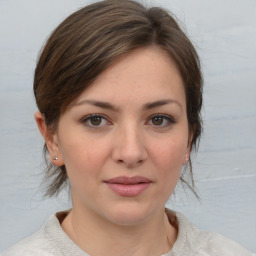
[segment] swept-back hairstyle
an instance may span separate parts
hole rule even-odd
[[[202,78],[199,59],[195,49],[190,41],[170,13],[163,9],[158,7],[147,8],[137,2],[129,0],[105,0],[87,6],[77,11],[65,19],[53,32],[47,41],[39,57],[34,76],[34,94],[39,111],[44,115],[46,124],[53,133],[56,128],[60,117],[75,99],[104,71],[111,65],[116,58],[128,53],[139,47],[158,46],[165,50],[175,62],[183,80],[186,97],[187,114],[189,131],[193,136],[190,149],[196,148],[202,126],[200,114],[202,102]],[[51,164],[48,159],[46,144],[44,150],[47,166],[45,178],[48,183],[46,192],[47,196],[57,195],[67,183],[67,175],[65,166],[58,167]],[[189,166],[191,177],[190,182],[181,175],[181,181],[185,182],[193,191],[194,187],[191,162],[189,158]]]

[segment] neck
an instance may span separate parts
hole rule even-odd
[[[93,213],[81,211],[78,209],[72,209],[68,216],[64,220],[61,225],[63,229],[74,242],[83,250],[92,255],[109,255],[113,256],[118,255],[134,255],[132,256],[143,255],[161,255],[167,253],[173,245],[177,237],[177,231],[169,222],[164,209],[157,213],[144,223],[133,225],[116,225],[101,218]]]

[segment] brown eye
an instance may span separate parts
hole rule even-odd
[[[152,116],[149,121],[148,124],[154,126],[156,128],[166,128],[173,125],[175,123],[174,119],[170,116],[168,115],[159,114]]]
[[[163,117],[155,116],[157,117],[153,117],[152,120],[153,125],[157,125],[158,126],[163,124]]]
[[[104,116],[96,114],[91,114],[93,115],[89,115],[82,119],[81,122],[86,126],[90,128],[103,128],[105,126],[110,124],[106,118]]]
[[[102,117],[100,116],[94,116],[90,118],[90,121],[91,125],[95,126],[99,126],[100,125],[102,121]]]

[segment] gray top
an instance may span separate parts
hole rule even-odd
[[[171,223],[176,221],[178,226],[178,237],[172,249],[166,254],[161,256],[239,256],[256,256],[256,254],[251,253],[237,243],[222,236],[216,233],[211,233],[199,230],[196,226],[191,223],[180,213],[175,212],[176,218],[174,217],[173,212],[168,210],[167,214]],[[6,251],[1,254],[1,256],[77,256],[90,256],[78,247],[68,236],[61,227],[60,223],[66,214],[64,211],[51,216],[43,227],[37,232],[31,236],[21,241]]]

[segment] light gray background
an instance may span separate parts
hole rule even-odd
[[[181,211],[202,228],[211,231],[216,231],[237,241],[252,251],[256,252],[256,166],[255,162],[256,152],[256,12],[256,0],[158,0],[145,2],[166,7],[176,14],[187,29],[189,35],[198,50],[202,60],[205,80],[203,114],[205,125],[205,131],[198,154],[194,161],[194,172],[201,198],[201,203],[197,202],[191,195],[186,196],[181,188],[177,189],[176,198],[171,199],[168,206]],[[36,62],[38,52],[49,33],[70,13],[89,2],[80,0],[0,0],[0,251],[35,231],[55,211],[69,207],[68,197],[64,192],[59,199],[42,201],[39,185],[42,177],[40,173],[43,168],[41,153],[43,142],[33,120],[33,114],[36,109],[32,94],[33,72]]]

